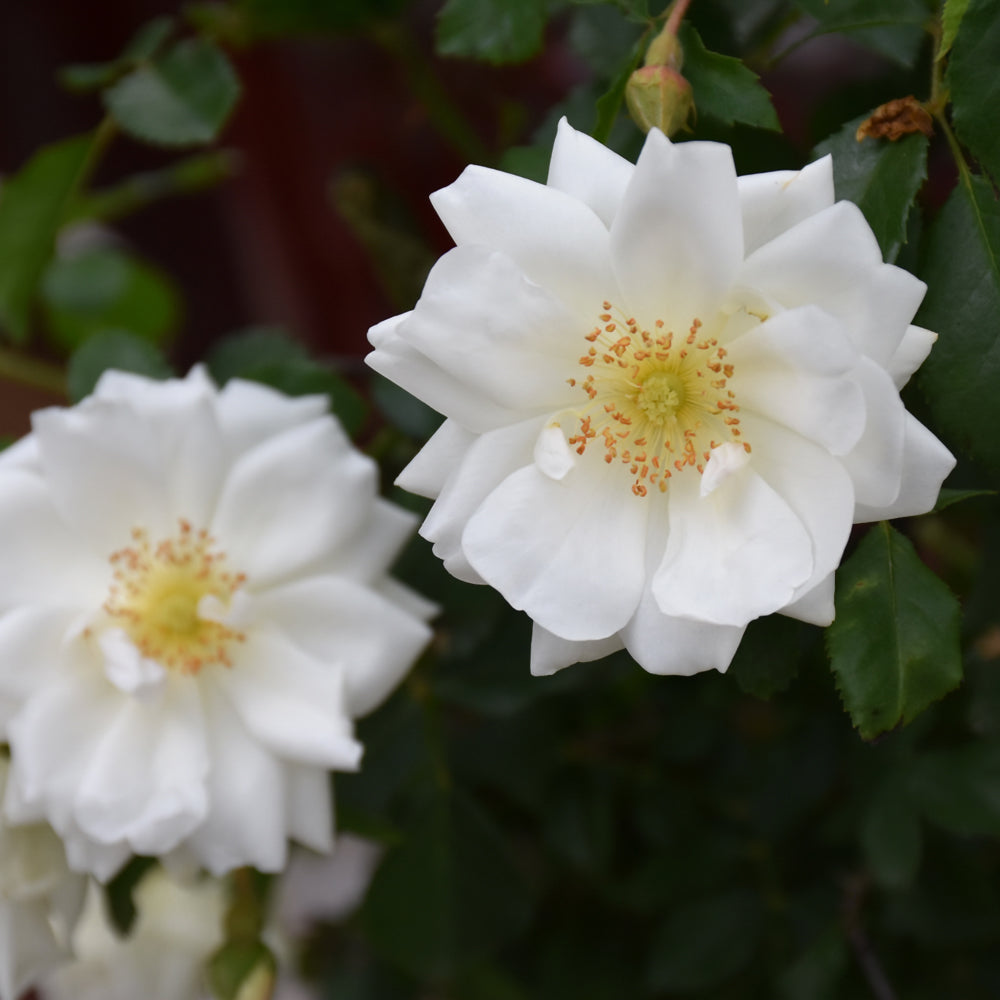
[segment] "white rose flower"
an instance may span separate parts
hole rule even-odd
[[[154,997],[158,1000],[208,1000],[205,971],[210,956],[223,944],[223,919],[227,905],[224,884],[210,878],[187,885],[176,882],[158,867],[145,874],[134,892],[136,915],[128,936],[118,935],[106,913],[104,893],[92,882],[82,917],[72,937],[74,958],[41,980],[40,989],[44,1000],[136,1000],[141,997]]]
[[[271,872],[284,867],[289,836],[321,852],[332,845],[329,769],[355,769],[361,754],[351,720],[375,707],[399,681],[427,641],[430,605],[385,574],[413,527],[411,515],[376,496],[376,464],[354,449],[320,397],[290,399],[259,385],[233,380],[221,391],[197,368],[186,379],[160,382],[116,372],[105,373],[93,396],[71,409],[49,408],[33,415],[33,433],[0,457],[0,726],[12,747],[13,767],[3,809],[14,822],[46,817],[65,841],[71,866],[106,879],[132,852],[198,861],[216,874],[246,864]]]
[[[853,522],[927,512],[954,460],[938,440],[905,410],[898,391],[929,351],[936,335],[910,324],[926,287],[907,272],[884,263],[873,234],[855,204],[835,203],[829,158],[799,171],[737,177],[728,146],[704,142],[673,143],[652,129],[635,166],[561,122],[546,185],[475,166],[431,199],[457,246],[437,262],[415,309],[372,328],[369,364],[448,418],[399,479],[404,488],[437,499],[421,529],[453,575],[492,586],[533,619],[532,671],[542,674],[625,647],[649,672],[685,674],[708,668],[726,669],[749,621],[776,611],[822,625],[833,620],[833,577]]]
[[[70,933],[83,905],[86,879],[69,871],[62,844],[54,832],[43,823],[11,828],[0,816],[0,1000],[15,1000],[47,970],[67,958]],[[7,783],[9,766],[7,760],[0,760],[0,795]]]

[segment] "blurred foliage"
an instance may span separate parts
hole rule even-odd
[[[860,529],[837,578],[837,621],[828,632],[779,616],[752,623],[727,676],[650,677],[622,654],[537,679],[528,674],[529,623],[491,591],[453,580],[419,538],[406,550],[397,574],[443,607],[432,648],[397,693],[359,727],[367,751],[361,773],[337,777],[338,826],[378,839],[388,848],[363,908],[347,926],[320,928],[303,958],[321,996],[346,1000],[595,1000],[684,997],[718,1000],[990,999],[1000,995],[1000,514],[994,492],[1000,482],[1000,214],[994,186],[999,179],[1000,6],[993,0],[693,0],[680,34],[698,113],[690,138],[728,141],[741,171],[792,168],[831,152],[837,195],[860,205],[887,259],[906,261],[929,286],[918,321],[940,335],[907,400],[962,458],[935,512],[915,521]],[[403,0],[235,0],[186,6],[183,18],[151,21],[113,61],[66,68],[61,81],[75,93],[99,92],[107,117],[90,133],[45,146],[6,177],[0,196],[0,373],[25,378],[24,351],[66,355],[69,399],[83,398],[108,366],[167,378],[170,346],[184,315],[183,288],[114,238],[74,246],[82,227],[111,223],[157,199],[225,180],[234,162],[219,145],[241,89],[227,50],[288,37],[366,37],[394,57],[432,123],[452,145],[541,181],[560,115],[634,159],[642,137],[624,114],[623,89],[666,13],[660,0],[448,0],[434,7],[433,56],[420,52],[421,5]],[[323,394],[350,433],[368,444],[388,484],[438,425],[441,417],[382,378],[360,389],[278,327],[253,327],[220,340],[203,359],[215,379],[250,378],[292,394]],[[435,73],[460,59],[494,65],[542,58],[551,44],[576,63],[579,81],[555,107],[522,109],[510,119],[542,122],[513,149],[490,149]],[[411,305],[432,257],[425,235],[380,212],[375,180],[356,170],[331,179],[331,198],[399,309]],[[90,180],[110,141],[210,147],[196,156],[93,190]],[[934,117],[934,136],[856,140],[857,127],[888,100],[913,94]],[[215,974],[227,996],[267,957],[256,937],[231,941],[217,958]],[[117,921],[129,924],[133,867],[110,886]],[[422,513],[427,503],[396,491],[393,498]]]

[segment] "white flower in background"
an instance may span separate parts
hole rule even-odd
[[[749,620],[777,611],[823,625],[833,618],[833,577],[853,522],[927,512],[954,459],[904,408],[898,391],[929,351],[936,335],[910,324],[926,286],[882,260],[876,240],[856,205],[835,202],[829,158],[801,170],[737,178],[728,146],[702,142],[672,143],[653,129],[635,166],[561,122],[546,185],[475,166],[431,199],[457,245],[433,268],[416,309],[372,328],[370,365],[449,418],[402,474],[399,485],[437,500],[420,530],[456,577],[493,586],[535,621],[531,669],[541,674],[624,647],[650,672],[683,673],[728,666]]]
[[[252,382],[232,381],[221,391],[197,368],[186,379],[161,382],[110,371],[91,396],[73,409],[48,409],[33,415],[33,433],[0,457],[0,720],[14,759],[4,809],[14,822],[46,817],[65,841],[71,866],[106,879],[132,852],[199,862],[217,874],[246,863],[271,872],[284,867],[289,836],[322,852],[332,845],[329,769],[356,769],[361,753],[351,721],[379,703],[402,677],[428,639],[428,604],[385,575],[413,528],[410,514],[377,497],[376,464],[354,449],[320,397],[290,399]]]
[[[223,920],[226,908],[224,884],[211,878],[187,885],[176,882],[157,866],[144,875],[133,895],[137,914],[127,936],[118,935],[106,913],[104,892],[92,882],[85,909],[72,938],[74,959],[55,970],[39,984],[43,1000],[137,1000],[144,997],[167,1000],[208,1000],[205,977],[206,963],[223,942]]]
[[[84,877],[72,873],[67,866],[62,844],[54,832],[43,823],[10,828],[0,817],[0,1000],[15,1000],[47,970],[67,958],[70,933],[83,904],[86,881]],[[0,795],[6,784],[9,766],[7,760],[0,760]]]

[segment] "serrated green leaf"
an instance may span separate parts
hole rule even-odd
[[[826,632],[831,664],[843,702],[861,736],[867,740],[911,720],[962,682],[959,624],[960,612],[958,602],[943,582],[922,562],[909,541],[884,521],[872,528],[836,575],[836,619]]]
[[[118,250],[102,249],[72,257],[54,260],[46,270],[41,286],[41,297],[49,332],[56,343],[67,351],[73,350],[89,337],[104,330],[122,329],[155,343],[162,343],[177,326],[181,305],[176,289],[166,274],[131,255]]]
[[[902,777],[894,775],[880,786],[863,816],[860,831],[861,842],[867,865],[877,883],[884,888],[897,889],[911,885],[916,877],[922,854],[922,835],[919,816],[909,797],[907,788]]]
[[[750,962],[758,943],[762,911],[760,897],[747,890],[734,890],[723,894],[676,907],[657,934],[652,947],[648,983],[652,991],[674,994],[700,992],[722,983],[736,974]]]
[[[928,284],[928,291],[916,321],[939,334],[937,343],[915,378],[937,423],[953,446],[976,458],[995,475],[1000,477],[1000,435],[983,432],[984,427],[1000,426],[1000,395],[995,390],[1000,381],[1000,206],[989,185],[982,178],[974,177],[956,187],[928,233],[919,276]]]
[[[895,260],[906,238],[908,217],[919,190],[926,176],[928,138],[922,134],[912,134],[894,142],[883,139],[865,138],[859,142],[855,137],[858,126],[869,116],[862,116],[844,125],[842,129],[818,145],[814,152],[816,156],[832,155],[836,198],[851,200],[861,208],[878,241],[885,259],[890,262]]]
[[[697,114],[710,116],[727,125],[736,123],[778,131],[781,127],[769,93],[759,81],[758,76],[739,59],[707,50],[693,26],[685,22],[678,34],[684,49],[683,73],[691,85]]]
[[[104,93],[105,106],[120,127],[135,138],[155,145],[176,146],[208,143],[216,138],[236,104],[240,91],[239,80],[227,57],[213,44],[203,39],[180,41],[154,61],[139,67],[122,78]]]
[[[958,748],[926,753],[913,761],[910,778],[910,794],[928,821],[961,835],[1000,835],[1000,746],[994,743],[981,742]]]
[[[102,373],[110,368],[145,375],[158,379],[165,379],[173,376],[173,371],[161,352],[148,341],[121,330],[109,330],[91,337],[70,357],[67,370],[67,389],[72,402],[78,402],[91,393]]]
[[[501,837],[486,816],[461,794],[455,793],[437,798],[418,821],[403,844],[388,854],[374,877],[361,914],[362,925],[373,946],[390,961],[417,976],[433,978],[450,975],[469,962],[493,951],[523,927],[531,909],[529,889],[510,859]]]
[[[954,127],[959,137],[995,181],[1000,183],[1000,131],[997,127],[996,109],[1000,103],[1000,74],[996,71],[1000,63],[1000,5],[994,0],[970,0],[953,45],[948,66],[948,74]]]
[[[940,60],[947,56],[953,44],[961,23],[969,4],[969,0],[945,0],[941,17],[942,34],[936,58]]]
[[[29,338],[30,314],[38,283],[54,249],[55,239],[70,200],[93,144],[93,134],[62,141],[43,148],[16,174],[5,182],[0,194],[0,326],[13,341],[23,343]]]
[[[532,57],[540,51],[546,18],[546,6],[543,0],[448,0],[438,14],[436,33],[436,47],[438,54],[482,60],[495,64],[520,62]]]

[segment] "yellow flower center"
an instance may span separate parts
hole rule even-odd
[[[129,636],[142,655],[165,667],[196,675],[206,664],[219,663],[231,667],[230,646],[245,639],[244,634],[231,627],[203,617],[198,611],[203,598],[212,596],[226,606],[245,581],[245,575],[230,573],[225,566],[225,557],[205,530],[195,532],[187,521],[180,520],[178,535],[152,544],[145,529],[136,527],[132,532],[133,544],[112,554],[113,579],[104,609]]]
[[[702,473],[713,449],[728,440],[741,443],[748,453],[751,445],[741,440],[739,408],[727,384],[733,373],[733,365],[724,360],[728,354],[715,337],[703,335],[701,319],[695,318],[686,334],[678,336],[657,319],[653,332],[640,328],[635,319],[613,319],[611,303],[604,302],[599,325],[585,337],[591,346],[578,362],[589,371],[585,377],[568,379],[570,385],[582,387],[589,400],[580,411],[580,428],[568,441],[581,456],[594,440],[604,447],[606,462],[621,461],[635,478],[631,489],[636,496],[646,496],[651,486],[666,493],[669,478],[691,467]]]

